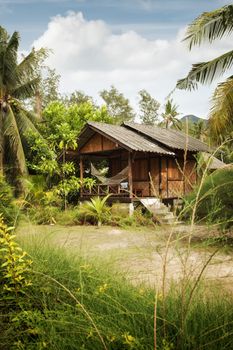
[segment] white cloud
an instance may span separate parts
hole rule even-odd
[[[137,93],[140,89],[145,88],[155,97],[162,102],[174,87],[178,79],[184,77],[190,68],[191,63],[209,59],[232,48],[232,37],[213,46],[205,46],[201,49],[197,48],[191,54],[180,40],[184,37],[184,29],[177,33],[174,40],[149,40],[133,31],[126,31],[119,34],[114,34],[109,26],[101,20],[89,21],[85,19],[81,13],[70,12],[65,16],[57,16],[51,19],[47,29],[41,37],[32,44],[37,48],[42,47],[52,48],[53,52],[48,61],[49,65],[56,68],[61,75],[61,90],[67,93],[77,89],[83,90],[98,100],[98,93],[101,89],[106,88],[113,84],[129,98],[134,106],[136,105]],[[182,91],[175,92],[174,98],[180,106],[180,110],[184,113],[191,113],[204,116],[208,110],[208,102],[211,92],[210,87],[203,87],[197,92],[190,93]]]

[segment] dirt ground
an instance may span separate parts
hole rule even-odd
[[[213,230],[202,226],[195,226],[190,237],[190,227],[186,226],[143,228],[137,228],[123,229],[105,226],[98,228],[91,226],[76,226],[68,227],[55,225],[53,226],[41,226],[29,224],[22,224],[18,229],[18,233],[21,240],[25,237],[35,240],[42,244],[47,243],[56,245],[70,251],[80,254],[85,257],[102,259],[103,263],[109,266],[112,266],[125,274],[130,281],[135,284],[146,283],[153,287],[161,284],[163,273],[164,262],[166,259],[166,278],[167,282],[176,281],[185,274],[191,277],[197,277],[212,255],[213,255],[208,265],[204,270],[203,275],[210,282],[215,281],[228,288],[233,290],[233,249],[219,248],[210,244],[211,240],[216,234]],[[191,245],[187,244],[192,236]]]

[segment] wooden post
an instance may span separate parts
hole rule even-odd
[[[152,196],[153,184],[153,180],[151,174],[151,159],[149,154],[147,159],[148,165],[148,173],[149,189],[149,196]]]
[[[133,197],[133,186],[132,169],[132,153],[130,152],[128,152],[128,175],[129,191],[129,195],[132,200]]]
[[[80,191],[80,195],[81,199],[83,195],[83,171],[84,173],[83,164],[83,158],[84,157],[80,156],[80,180],[81,184]]]

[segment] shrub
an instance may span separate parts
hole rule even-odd
[[[14,204],[14,200],[13,191],[9,184],[8,184],[3,176],[0,176],[0,213],[2,213],[4,220],[7,224],[14,225],[17,215],[18,211],[16,205]]]
[[[31,260],[28,259],[25,252],[20,248],[16,242],[15,237],[12,233],[12,229],[9,228],[4,224],[2,216],[0,215],[0,269],[1,291],[0,295],[5,295],[5,298],[9,299],[11,295],[11,297],[17,297],[19,293],[24,293],[26,288],[31,284],[28,278],[28,270],[31,264]]]
[[[61,212],[59,208],[49,205],[45,206],[33,206],[26,211],[27,214],[29,218],[33,223],[41,225],[46,224],[56,224],[56,219],[57,215]]]
[[[87,201],[81,204],[80,203],[79,211],[79,215],[84,217],[86,219],[90,219],[95,223],[100,227],[104,221],[105,223],[109,218],[110,212],[110,208],[106,203],[110,195],[106,196],[102,198],[98,197],[91,198],[90,201]]]

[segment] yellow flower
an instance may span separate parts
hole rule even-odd
[[[142,295],[144,295],[145,291],[145,289],[144,288],[140,288],[139,290],[139,294]]]
[[[163,300],[163,294],[161,293],[160,292],[157,296],[157,300],[159,301]]]
[[[80,265],[80,268],[84,270],[87,270],[92,267],[91,266],[90,264],[83,264],[85,265]]]
[[[104,284],[100,286],[99,285],[98,292],[100,293],[104,293],[108,288],[108,284],[106,283]]]
[[[124,333],[122,336],[124,340],[124,343],[129,345],[133,345],[135,343],[136,339],[127,332],[128,333]]]
[[[107,336],[107,338],[110,342],[114,342],[116,339],[117,338],[113,335],[109,335],[111,336]]]
[[[92,338],[93,336],[93,331],[92,330],[88,333],[87,338]]]

